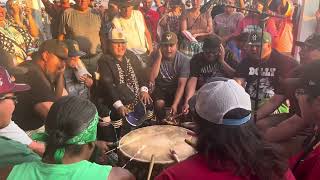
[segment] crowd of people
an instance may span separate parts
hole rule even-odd
[[[5,7],[0,7],[0,178],[19,179],[137,179],[130,169],[120,168],[117,151],[106,154],[113,147],[119,148],[119,140],[131,131],[144,126],[169,125],[183,126],[194,131],[193,136],[198,140],[192,145],[197,153],[185,160],[162,170],[154,179],[161,180],[215,179],[258,180],[313,180],[320,179],[319,142],[320,106],[320,9],[315,13],[316,21],[315,32],[304,41],[296,41],[300,7],[290,0],[272,1],[253,0],[248,8],[244,0],[225,0],[225,4],[203,5],[203,0],[180,1],[174,0],[109,0],[107,9],[97,8],[92,0],[76,0],[74,5],[67,0],[41,0],[51,21],[50,31],[52,39],[42,40],[41,32],[34,19],[30,2],[23,7],[14,0],[7,0]],[[293,57],[295,46],[299,47],[300,62]],[[184,122],[189,122],[189,126],[184,126]]]

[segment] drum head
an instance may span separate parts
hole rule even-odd
[[[164,125],[156,125],[142,128],[132,131],[123,137],[120,141],[120,150],[123,154],[129,158],[133,157],[142,147],[144,147],[139,154],[135,156],[134,160],[142,162],[150,162],[152,154],[155,156],[155,163],[160,164],[167,164],[174,163],[174,160],[171,158],[170,149],[174,150],[178,156],[179,160],[183,160],[196,153],[193,147],[185,143],[185,139],[191,140],[192,136],[188,135],[187,132],[191,132],[190,130],[180,127],[176,126]]]

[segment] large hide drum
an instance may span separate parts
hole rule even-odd
[[[157,175],[165,168],[174,163],[178,160],[183,160],[196,153],[193,147],[185,143],[185,139],[189,140],[193,137],[189,135],[192,131],[181,127],[166,125],[158,125],[141,128],[132,131],[123,137],[120,141],[119,148],[120,152],[119,156],[120,164],[130,171],[135,175],[137,179],[147,179],[147,175],[149,170],[149,166],[151,161],[151,157],[154,156],[154,167],[152,173],[152,179]],[[172,152],[175,152],[176,158],[172,158]]]

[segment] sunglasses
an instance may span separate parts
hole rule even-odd
[[[17,96],[2,96],[4,97],[0,97],[0,101],[4,101],[3,100],[9,99],[13,100],[16,105],[18,103]]]

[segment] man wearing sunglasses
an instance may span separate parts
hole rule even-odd
[[[2,167],[11,164],[11,165],[16,164],[27,161],[40,159],[37,155],[33,154],[27,147],[32,150],[40,154],[44,152],[44,145],[33,141],[30,137],[11,120],[13,112],[17,103],[17,98],[14,93],[17,93],[30,90],[30,86],[26,84],[17,84],[12,81],[12,77],[4,67],[0,66],[0,144],[1,148],[0,159],[0,167]],[[13,71],[13,68],[10,69]]]
[[[32,58],[32,61],[27,61],[21,64],[21,66],[27,68],[28,72],[23,75],[18,75],[15,80],[20,83],[25,83],[31,85],[31,91],[23,92],[18,95],[19,99],[19,105],[18,103],[14,114],[13,119],[20,127],[26,131],[35,130],[43,126],[43,123],[51,106],[55,100],[63,95],[63,92],[67,93],[64,88],[64,76],[65,62],[68,58],[68,50],[63,42],[54,39],[43,42],[40,46],[38,52],[35,53]]]
[[[183,108],[183,113],[188,113],[189,106],[188,103],[189,99],[194,95],[195,91],[205,84],[211,81],[212,78],[219,77],[227,77],[232,78],[235,72],[234,68],[237,64],[231,52],[227,50],[223,47],[221,39],[217,36],[214,35],[209,37],[204,40],[203,48],[203,52],[200,53],[193,56],[190,62],[190,77],[187,83],[186,90],[185,98]]]

